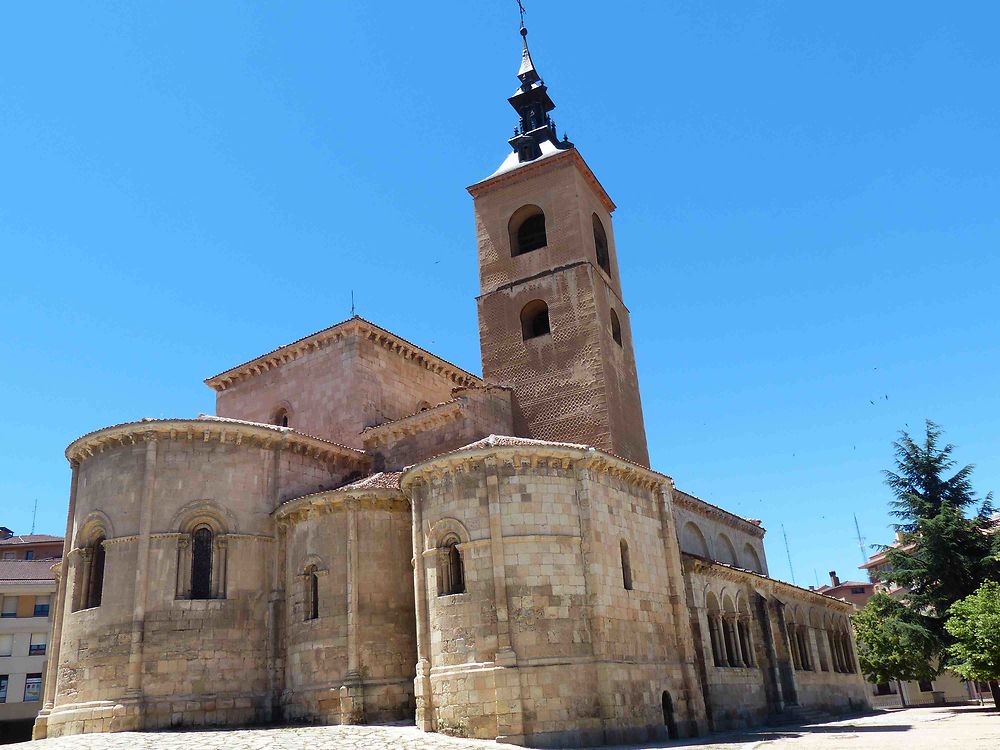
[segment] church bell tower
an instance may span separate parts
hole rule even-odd
[[[511,384],[515,390],[515,431],[522,437],[589,444],[645,466],[649,464],[628,311],[623,302],[611,214],[616,207],[573,144],[565,136],[559,141],[551,113],[555,106],[533,62],[527,43],[527,30],[522,26],[523,47],[517,90],[508,100],[520,119],[509,142],[512,151],[496,172],[468,189],[474,200],[480,275],[480,295],[477,299],[484,378],[489,382]]]

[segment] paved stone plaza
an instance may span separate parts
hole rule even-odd
[[[790,750],[823,750],[827,748],[931,750],[960,747],[964,750],[993,750],[1000,746],[1000,713],[989,707],[968,706],[898,710],[847,720],[800,727],[787,727],[726,734],[704,739],[634,747],[697,747],[701,750],[749,750],[753,748],[778,748]],[[457,739],[438,734],[422,732],[411,726],[336,726],[332,727],[291,727],[219,731],[137,732],[69,736],[10,746],[26,750],[224,750],[353,750],[495,750],[507,746],[484,740]]]

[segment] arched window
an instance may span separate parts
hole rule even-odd
[[[619,319],[614,309],[610,309],[611,328],[612,338],[620,347],[623,346],[621,327]]]
[[[205,526],[201,526],[194,531],[192,538],[191,587],[190,599],[212,599],[212,581],[213,535],[211,529]]]
[[[548,306],[543,300],[533,300],[525,305],[520,314],[523,339],[527,340],[551,333]]]
[[[464,568],[461,553],[458,548],[459,540],[455,537],[449,537],[444,543],[439,553],[438,574],[438,596],[460,594],[465,592],[465,585]]]
[[[628,544],[623,538],[620,542],[620,550],[623,584],[625,590],[633,590],[633,579]]]
[[[610,260],[607,236],[603,224],[597,214],[593,213],[592,218],[596,255],[598,264],[610,278],[611,274]]]
[[[282,407],[277,410],[272,420],[272,423],[277,426],[284,427],[289,427],[289,418],[288,411]]]
[[[79,555],[75,564],[74,578],[75,582],[71,605],[73,611],[101,606],[105,569],[105,550],[104,545],[106,538],[102,530],[94,536],[91,530],[93,540],[75,551]]]
[[[509,234],[512,256],[518,256],[545,247],[547,242],[545,219],[542,209],[534,205],[526,205],[516,211],[512,216],[509,223]]]
[[[706,613],[714,666],[719,667],[728,666],[725,653],[722,632],[722,618],[721,609],[717,597],[710,591],[706,597]]]
[[[723,611],[721,624],[723,645],[725,650],[727,666],[738,667],[743,665],[739,654],[738,637],[735,626],[736,622],[735,616],[736,610],[732,598],[728,595],[724,595],[722,602]]]
[[[319,577],[317,573],[317,569],[315,565],[309,565],[305,570],[304,580],[305,588],[304,604],[305,620],[314,620],[319,618]]]

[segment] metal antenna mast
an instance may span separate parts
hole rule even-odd
[[[781,527],[785,546],[786,550],[786,554],[789,567],[793,584],[796,584],[796,579],[792,562],[787,536],[784,525],[782,523]]]
[[[351,317],[354,317],[356,313],[355,312],[355,299],[353,289],[351,291]]]
[[[30,534],[34,535],[36,522],[37,506],[38,501],[37,498],[34,501],[34,505],[32,519],[31,529]]]
[[[856,528],[857,538],[862,558],[862,563],[867,562],[868,557],[865,550],[864,539],[861,534],[859,525],[856,513],[853,514]]]

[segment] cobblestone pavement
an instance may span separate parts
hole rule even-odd
[[[705,750],[826,750],[833,748],[853,750],[946,750],[951,747],[966,750],[995,750],[1000,747],[1000,713],[989,707],[968,706],[924,708],[891,711],[838,722],[727,734],[657,745],[633,746],[633,750],[640,748],[693,746]],[[460,739],[422,732],[411,726],[351,726],[347,727],[291,727],[213,731],[159,732],[79,735],[9,746],[21,750],[301,750],[472,750],[496,749],[506,747],[490,741]]]

